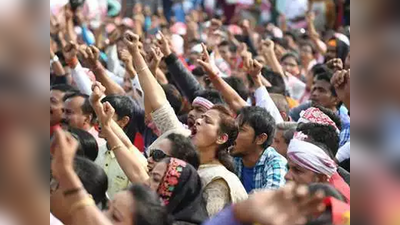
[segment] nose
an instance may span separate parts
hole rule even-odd
[[[197,125],[195,126],[200,126],[201,124],[201,118],[197,119],[195,123]]]
[[[293,181],[293,177],[291,171],[289,170],[285,176],[285,180],[288,181]]]

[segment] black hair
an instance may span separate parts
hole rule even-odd
[[[193,69],[192,74],[197,77],[202,77],[206,75],[205,71],[204,71],[203,67],[199,66],[197,66],[197,67]]]
[[[311,70],[313,76],[317,76],[317,75],[329,72],[333,72],[325,65],[327,64],[319,64],[321,63],[314,65]]]
[[[312,106],[316,108],[317,108],[323,112],[326,115],[334,122],[339,131],[342,130],[342,123],[340,117],[334,112],[332,110],[319,105]]]
[[[294,32],[290,31],[287,31],[283,34],[291,37],[292,37],[292,38],[296,43],[298,41],[298,37]]]
[[[272,85],[271,87],[267,87],[268,92],[271,93],[281,94],[285,96],[286,96],[286,86],[284,81],[281,75],[280,74],[273,71],[264,67],[263,68],[261,72],[264,78],[268,80],[271,84]]]
[[[130,98],[126,96],[114,95],[108,95],[101,100],[102,103],[109,102],[114,109],[115,109],[115,113],[117,116],[118,120],[120,120],[125,116],[131,119],[132,115],[133,107],[133,102]]]
[[[229,84],[239,95],[243,100],[247,101],[249,95],[248,90],[244,84],[243,79],[238,77],[226,77],[228,78],[223,78],[225,82]]]
[[[162,85],[161,85],[166,95],[168,101],[171,105],[174,110],[175,114],[180,115],[183,105],[183,98],[178,90],[174,85],[170,84],[164,84]]]
[[[200,165],[200,161],[198,153],[195,146],[189,138],[179,134],[171,133],[173,134],[168,135],[166,138],[171,141],[171,156],[182,160],[189,163],[190,164],[197,170],[198,169]]]
[[[81,108],[83,114],[92,116],[91,123],[93,125],[96,120],[96,115],[94,110],[91,105],[89,98],[89,95],[84,94],[80,93],[68,93],[64,96],[63,100],[64,102],[69,99],[75,98],[76,97],[80,97],[84,98],[84,102]]]
[[[196,91],[195,96],[200,97],[202,97],[206,99],[214,104],[225,104],[222,98],[220,93],[218,91],[214,90],[201,90],[197,92]]]
[[[290,52],[285,54],[284,54],[280,60],[282,63],[285,59],[290,58],[294,58],[298,66],[299,65],[301,64],[299,57],[298,58],[297,54]]]
[[[230,43],[227,41],[225,40],[221,42],[218,46],[218,47],[222,47],[226,46],[230,47]]]
[[[275,43],[278,44],[283,47],[283,48],[288,49],[289,45],[288,47],[288,43],[286,39],[274,37],[270,39]]]
[[[239,116],[240,120],[239,125],[240,127],[246,124],[253,128],[255,132],[254,140],[259,135],[265,133],[268,137],[266,141],[264,142],[262,146],[264,149],[268,147],[272,144],[274,138],[276,126],[275,120],[266,109],[256,106],[250,107],[245,107],[240,111]]]
[[[106,192],[108,188],[108,179],[106,174],[102,168],[93,162],[88,159],[81,157],[77,156],[74,160],[74,169],[76,173],[83,185],[87,192],[92,195],[93,199],[97,204],[101,203],[105,203],[106,199]]]
[[[50,88],[50,90],[55,90],[60,91],[66,93],[79,93],[79,90],[72,86],[67,84],[55,84],[57,85],[52,85]]]
[[[322,73],[315,76],[314,80],[319,81],[325,81],[329,83],[330,85],[330,90],[332,94],[332,95],[336,97],[337,95],[336,91],[333,85],[331,85],[331,82],[330,82],[333,75],[333,73],[329,72],[324,72],[326,73]]]
[[[134,224],[147,225],[172,225],[172,221],[170,216],[168,215],[166,207],[162,203],[158,194],[147,187],[143,185],[138,184],[134,184],[127,190],[132,194],[134,201],[135,206],[134,209]]]
[[[330,155],[332,159],[336,154],[339,148],[339,140],[340,142],[339,136],[336,130],[333,126],[314,123],[299,123],[297,129],[297,131],[301,132],[306,135],[311,139],[311,141],[320,143],[324,144],[329,151]]]
[[[234,117],[233,118],[232,113],[228,108],[223,105],[216,105],[210,109],[219,111],[220,117],[220,126],[219,130],[220,134],[227,134],[228,140],[224,144],[220,145],[216,152],[216,157],[221,164],[227,169],[232,172],[235,173],[234,163],[232,158],[229,153],[229,149],[233,146],[239,132],[238,126],[236,125]]]
[[[314,56],[317,52],[314,44],[310,41],[303,41],[301,42],[300,43],[300,47],[307,46],[308,46],[312,49],[312,53]]]
[[[98,151],[99,151],[97,142],[93,135],[86,131],[81,129],[75,128],[70,127],[68,130],[78,141],[79,142],[78,153],[76,154],[83,154],[83,156],[91,160],[91,161],[95,161],[98,155]]]

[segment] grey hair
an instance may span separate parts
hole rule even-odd
[[[298,123],[296,122],[282,122],[277,124],[277,128],[276,131],[282,131],[283,133],[283,135],[282,135],[286,144],[289,144],[291,139],[293,138],[294,134],[296,131]]]

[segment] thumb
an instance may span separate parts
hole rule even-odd
[[[262,68],[262,64],[255,59],[253,62],[255,63],[253,64],[255,68],[260,69]]]

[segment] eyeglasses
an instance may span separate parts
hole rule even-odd
[[[150,157],[154,159],[153,160],[156,162],[159,162],[165,158],[169,157],[168,155],[161,150],[157,149],[153,149],[152,151],[151,149]]]

